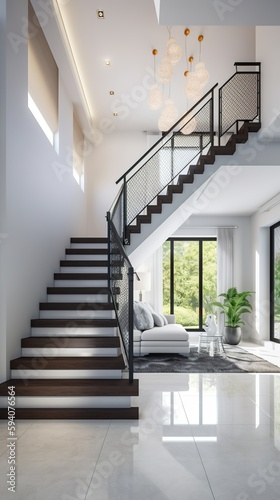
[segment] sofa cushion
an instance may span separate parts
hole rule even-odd
[[[146,330],[154,327],[154,320],[152,314],[149,310],[143,303],[135,301],[134,304],[134,325],[137,330]]]
[[[188,340],[190,335],[186,331],[182,325],[176,324],[171,325],[165,325],[161,327],[155,327],[151,329],[142,332],[142,341],[149,341],[147,340],[156,341],[160,341],[162,340],[167,341]]]
[[[134,329],[133,332],[133,341],[136,342],[140,342],[141,340],[142,332],[138,330]]]

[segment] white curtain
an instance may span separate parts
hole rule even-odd
[[[227,291],[231,287],[233,286],[233,242],[234,228],[218,228],[217,231],[217,291],[218,295]],[[224,325],[224,315],[217,309],[217,316],[219,332],[221,334],[223,333]]]

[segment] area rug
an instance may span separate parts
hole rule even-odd
[[[254,355],[237,346],[225,347],[226,357],[218,356],[211,357],[205,352],[198,354],[196,347],[191,347],[190,352],[186,357],[181,355],[151,354],[141,357],[134,357],[134,372],[137,373],[247,373],[280,373],[280,368],[270,363],[265,360]]]

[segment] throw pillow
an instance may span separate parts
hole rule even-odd
[[[164,315],[160,313],[156,313],[150,304],[146,302],[141,303],[150,311],[153,317],[155,326],[160,326],[160,327],[165,325],[169,323],[168,322]]]
[[[155,312],[152,313],[152,314],[154,321],[155,326],[159,326],[160,327],[164,326],[165,322],[164,324],[164,320],[162,316],[162,315],[159,314]]]
[[[134,301],[134,324],[136,329],[141,331],[153,328],[154,324],[154,320],[152,314],[149,310],[143,303]]]
[[[168,322],[165,316],[164,315],[159,313],[163,320],[165,326],[166,324],[167,326]]]
[[[143,305],[152,313],[154,313],[155,312],[151,305],[147,302],[142,302],[142,306]]]

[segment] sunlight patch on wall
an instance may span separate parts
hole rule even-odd
[[[48,139],[52,146],[54,145],[54,135],[43,116],[36,105],[32,98],[30,94],[28,92],[28,107],[31,112],[43,131]]]

